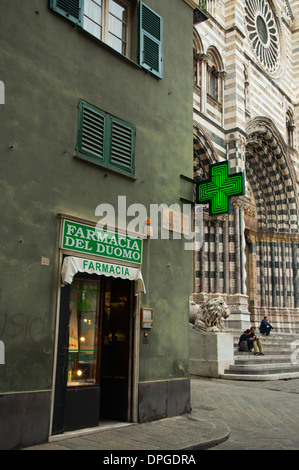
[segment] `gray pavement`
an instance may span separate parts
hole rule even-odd
[[[220,445],[212,448],[211,450],[299,450],[299,379],[257,382],[251,382],[210,379],[192,380],[192,397],[194,408],[201,413],[201,418],[208,420],[222,420],[230,429],[230,436],[228,440]]]
[[[299,379],[264,382],[255,382],[233,381],[221,379],[192,378],[191,383],[191,390],[192,412],[188,415],[156,421],[151,423],[122,425],[116,423],[114,427],[100,428],[55,437],[51,442],[29,448],[25,450],[93,450],[130,451],[134,450],[153,451],[158,451],[231,450],[299,450]]]

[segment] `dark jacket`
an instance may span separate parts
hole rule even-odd
[[[240,336],[239,342],[239,346],[240,348],[240,344],[244,341],[246,341],[248,346],[248,350],[250,351],[253,347],[253,339],[248,335],[244,333]]]
[[[249,337],[247,334],[243,333],[240,337],[239,341],[239,345],[242,341],[247,341],[248,343]]]
[[[269,333],[273,328],[271,324],[270,326],[270,322],[269,324],[264,318],[261,322],[260,328],[259,328],[261,333]]]

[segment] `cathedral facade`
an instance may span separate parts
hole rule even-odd
[[[201,4],[205,18],[194,26],[194,105],[193,109],[194,129],[194,177],[197,182],[208,178],[210,164],[225,160],[230,162],[231,173],[244,171],[246,176],[246,195],[232,199],[232,209],[230,214],[211,217],[204,208],[204,234],[202,246],[195,253],[194,292],[191,297],[199,303],[214,297],[222,297],[231,309],[229,324],[232,328],[242,328],[252,325],[257,326],[266,314],[275,328],[284,332],[299,331],[299,290],[298,281],[299,239],[299,200],[298,195],[299,163],[299,5],[297,0],[207,0]]]

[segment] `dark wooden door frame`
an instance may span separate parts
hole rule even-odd
[[[69,310],[71,286],[67,285],[61,287],[59,313],[59,319],[57,345],[57,352],[53,411],[52,428],[51,435],[61,434],[67,430],[65,423],[66,401],[68,362],[69,324]],[[130,367],[129,376],[129,381],[127,394],[128,402],[128,409],[127,420],[130,421],[133,407],[131,390],[132,393],[133,364],[134,344],[133,338],[134,334],[134,315],[135,311],[134,298],[134,290],[132,284],[130,292],[130,310],[129,327],[130,343],[128,361],[128,367]],[[101,341],[102,331],[102,324],[104,301],[105,281],[100,286],[101,293],[100,298],[99,340]],[[91,390],[91,397],[95,396],[99,393],[94,386],[94,391]],[[100,347],[98,354],[101,355]],[[78,389],[79,395],[82,392]],[[99,358],[99,368],[100,366],[100,357]],[[72,396],[76,396],[74,392]]]

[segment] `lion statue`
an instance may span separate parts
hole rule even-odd
[[[189,317],[190,323],[194,324],[194,327],[204,331],[225,331],[226,329],[222,323],[221,318],[226,319],[229,317],[230,313],[229,309],[226,303],[221,299],[212,299],[207,301],[200,305],[193,301],[189,301]]]

